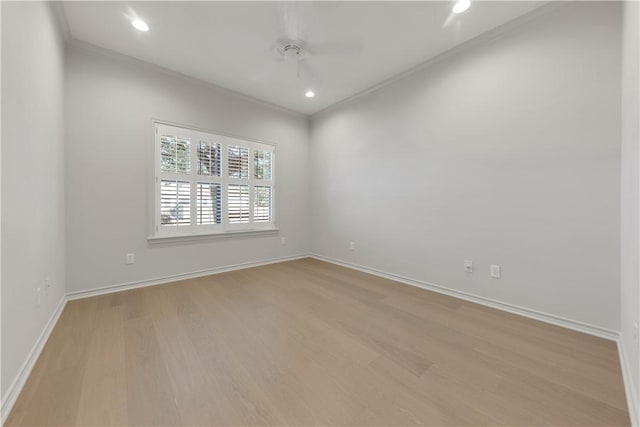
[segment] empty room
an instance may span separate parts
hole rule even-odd
[[[640,134],[639,129],[640,1],[513,1],[445,0],[441,1],[65,1],[1,1],[0,368],[1,426],[640,426]]]

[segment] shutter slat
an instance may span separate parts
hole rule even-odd
[[[197,224],[202,225],[221,224],[221,184],[217,183],[202,183],[198,182],[196,191],[197,211]]]
[[[249,179],[249,148],[246,147],[230,145],[228,148],[228,171],[229,177],[243,179]]]
[[[271,151],[255,149],[254,152],[254,178],[261,180],[272,180],[272,157],[273,153]]]
[[[190,215],[190,181],[165,180],[161,180],[160,185],[160,192],[161,196],[160,200],[161,226],[173,226],[190,225],[191,220]]]
[[[272,188],[269,186],[256,186],[254,196],[254,222],[259,223],[272,222]]]
[[[228,184],[228,197],[227,199],[228,207],[229,224],[249,223],[250,217],[249,185]]]
[[[160,140],[161,148],[160,146],[161,159],[160,170],[163,172],[186,174],[190,174],[191,168],[190,139],[181,137],[168,135],[161,135]]]
[[[210,143],[206,141],[200,141],[197,152],[198,162],[198,175],[204,175],[220,177],[221,161],[221,147],[219,143]]]

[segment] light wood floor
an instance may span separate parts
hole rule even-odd
[[[234,425],[564,425],[628,425],[629,420],[615,343],[314,260],[305,259],[69,302],[8,420],[8,426],[29,425]]]

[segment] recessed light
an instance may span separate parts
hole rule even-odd
[[[470,6],[472,1],[468,0],[458,0],[455,4],[452,10],[453,13],[458,14],[465,12]]]
[[[316,95],[315,94],[312,90],[308,90],[305,94],[306,97],[308,98],[312,98]]]
[[[142,20],[138,19],[136,19],[131,22],[131,23],[133,27],[140,31],[147,32],[149,29],[148,25]]]

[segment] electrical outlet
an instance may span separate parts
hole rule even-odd
[[[349,247],[350,250],[353,251],[356,249],[356,245],[354,241],[351,241]]]
[[[134,264],[135,262],[135,254],[131,253],[127,253],[129,254],[126,254],[126,264],[129,265]]]
[[[501,276],[501,267],[498,265],[490,265],[490,277],[495,278],[500,278]]]
[[[283,246],[287,244],[287,242],[286,237],[281,237],[281,245],[283,245]]]
[[[472,273],[473,271],[473,262],[470,260],[464,260],[464,271],[467,273]]]

